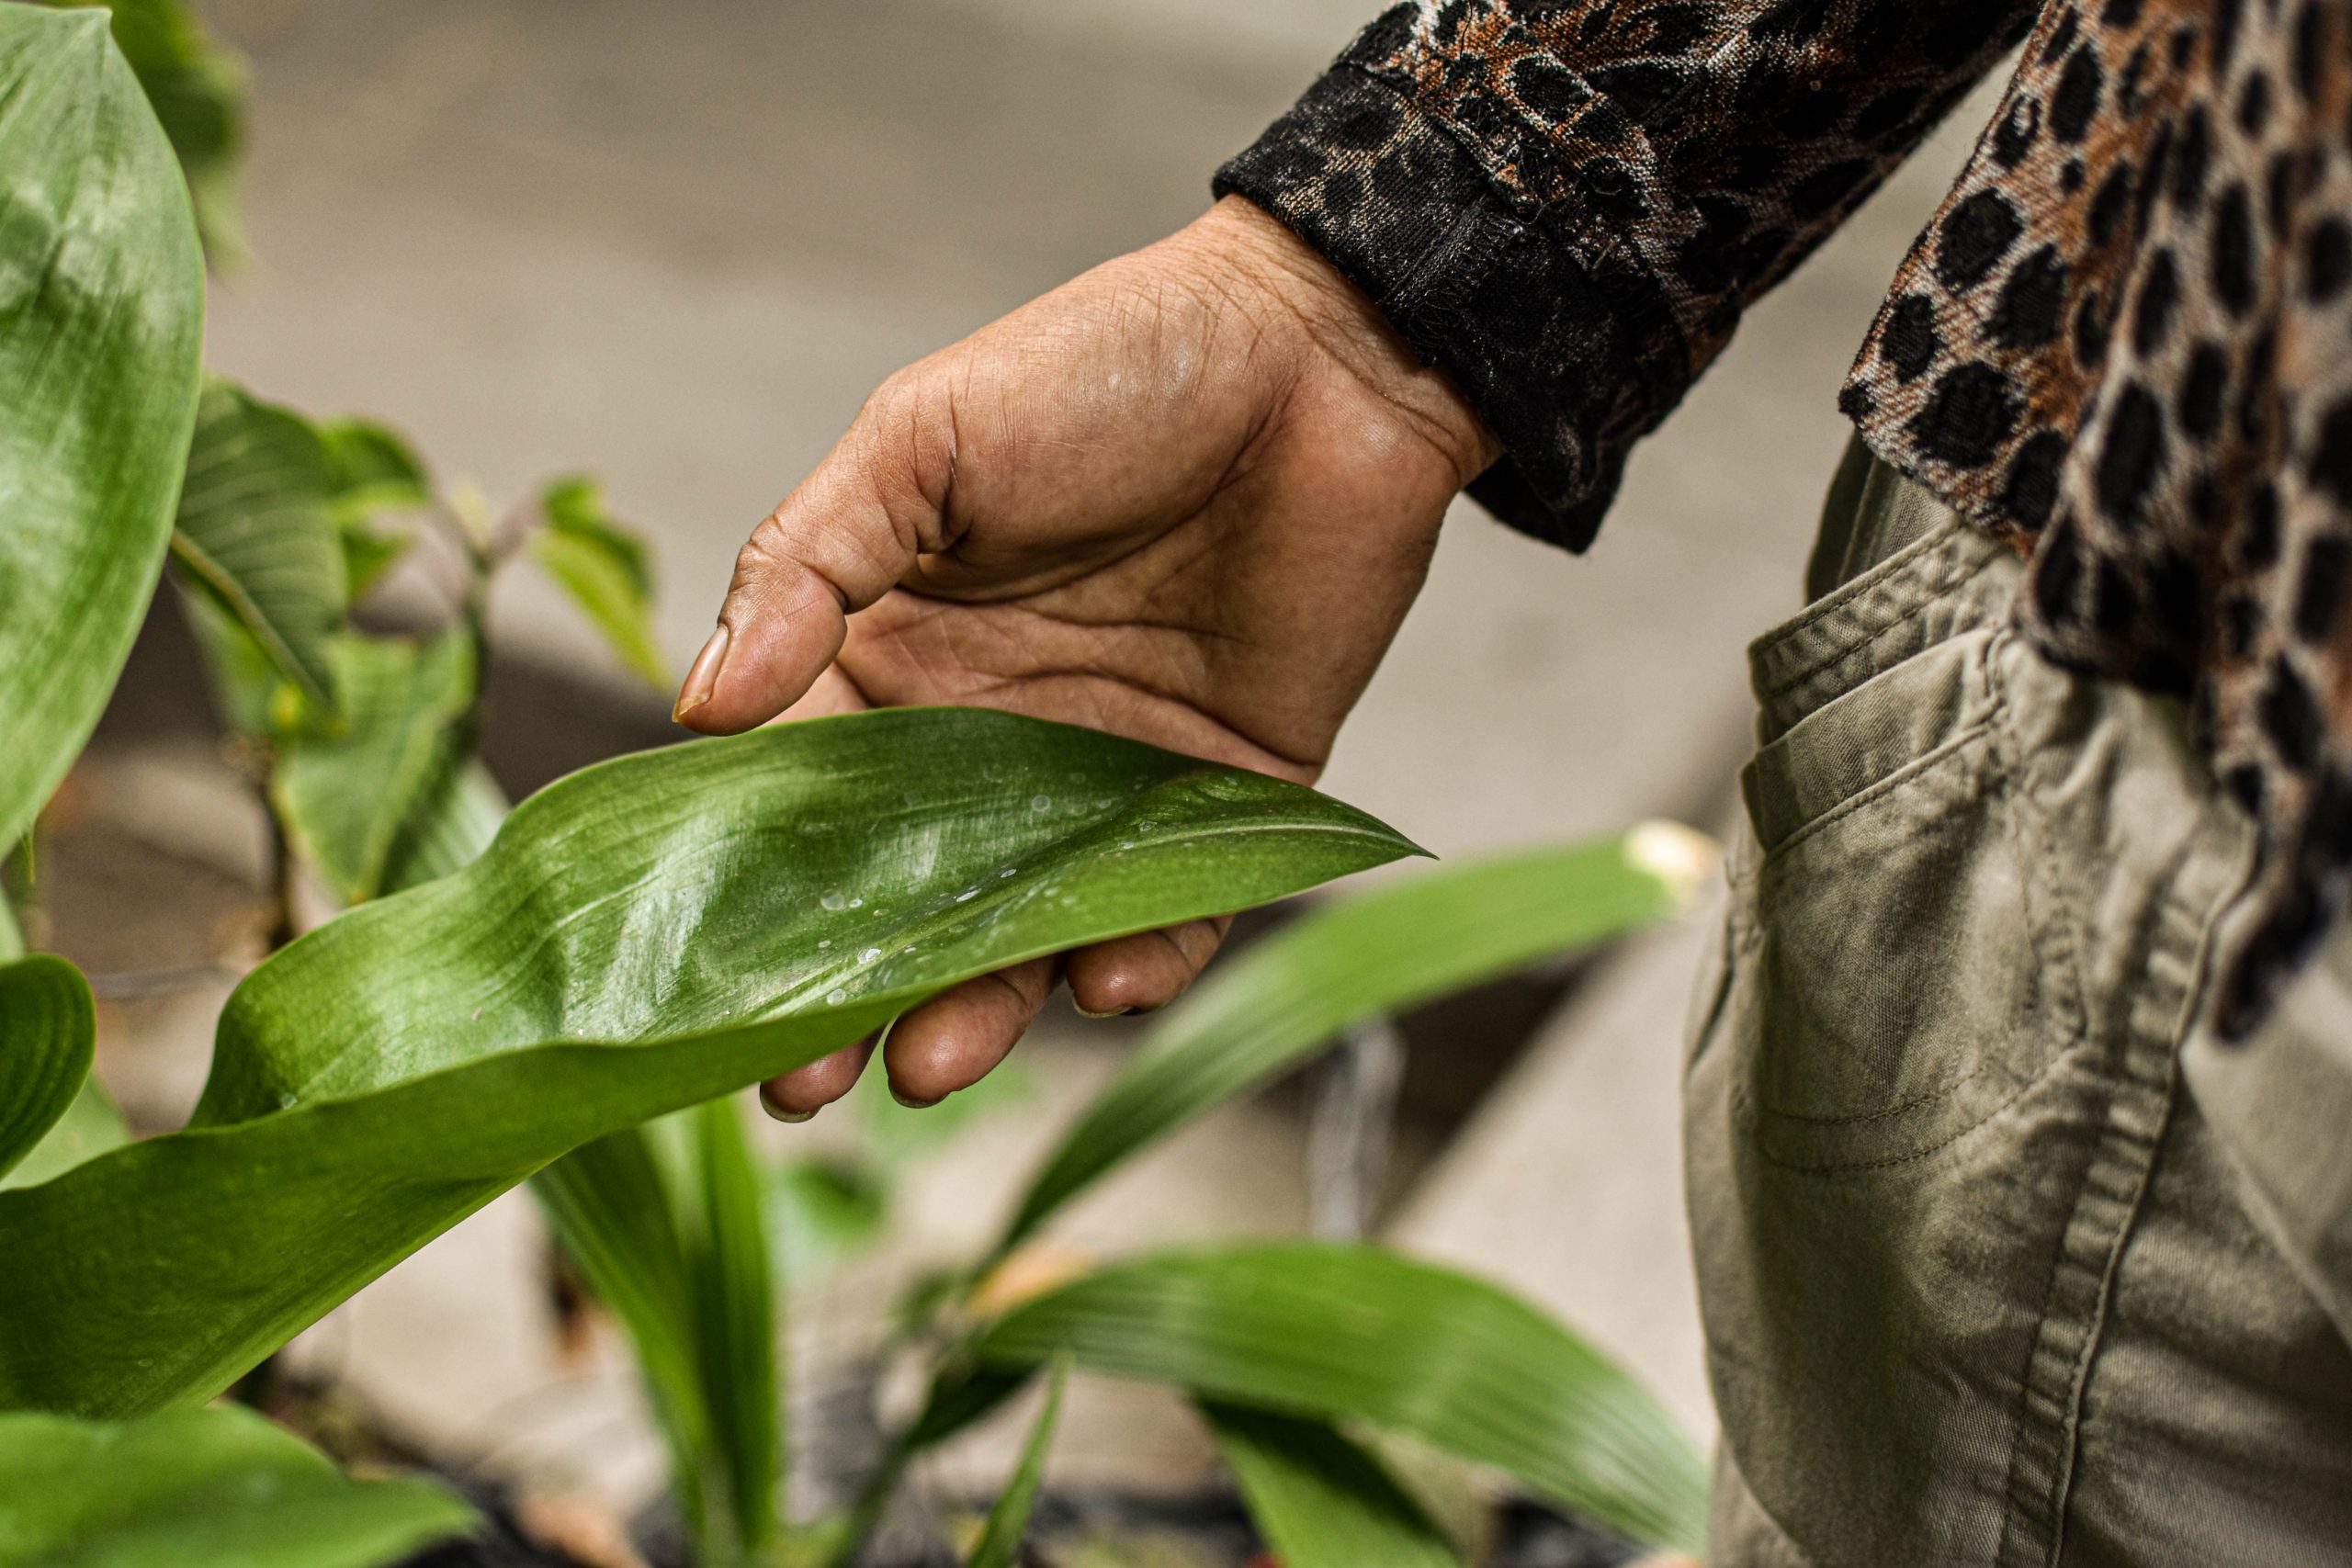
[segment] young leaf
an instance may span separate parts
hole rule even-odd
[[[957,982],[1035,955],[1280,897],[1414,851],[1389,829],[1313,791],[1086,730],[979,709],[900,709],[813,720],[614,760],[571,776],[515,808],[487,853],[458,874],[349,910],[248,975],[226,1005],[196,1126],[105,1155],[41,1187],[0,1193],[0,1236],[58,1266],[0,1270],[0,1404],[103,1415],[202,1399],[422,1243],[567,1149],[812,1061]]]
[[[355,604],[413,546],[413,535],[380,530],[374,520],[382,513],[422,510],[434,504],[432,483],[421,458],[398,433],[369,420],[349,418],[321,422],[316,428],[327,460],[330,512],[344,558],[348,601]]]
[[[337,714],[329,643],[344,618],[347,600],[343,549],[328,509],[330,481],[325,450],[311,424],[291,411],[253,399],[236,386],[215,378],[204,387],[172,542],[174,553],[187,577],[235,620],[321,715]]]
[[[471,644],[462,632],[450,631],[422,644],[349,634],[334,636],[326,646],[346,713],[340,732],[284,737],[270,789],[278,816],[345,904],[363,902],[379,893],[401,833],[438,795],[457,770],[455,725],[470,710],[477,686]]]
[[[103,0],[111,10],[113,36],[144,93],[179,164],[206,253],[217,262],[234,260],[243,252],[234,197],[236,166],[243,152],[244,81],[241,62],[209,40],[186,0]],[[51,6],[97,6],[101,0],[47,0]]]
[[[719,1097],[685,1113],[694,1168],[688,1213],[695,1242],[690,1257],[704,1387],[716,1428],[717,1457],[727,1482],[735,1551],[757,1559],[775,1541],[783,1523],[776,1506],[785,1461],[780,1378],[775,1348],[779,1315],[762,1209],[762,1184],[734,1100]]]
[[[1232,1404],[1204,1402],[1199,1407],[1258,1527],[1283,1568],[1462,1568],[1462,1559],[1418,1504],[1404,1493],[1376,1461],[1327,1422]]]
[[[993,1256],[1001,1256],[1092,1182],[1199,1113],[1256,1087],[1357,1024],[1668,918],[1686,904],[1696,885],[1691,832],[1656,823],[1597,840],[1516,852],[1434,870],[1325,904],[1213,972],[1164,1021],[1050,1152],[1026,1190]]]
[[[532,551],[542,567],[571,596],[634,671],[657,687],[668,684],[669,676],[652,633],[650,619],[652,580],[650,557],[641,540],[611,518],[598,483],[583,477],[571,477],[548,486],[541,498],[547,526],[533,541]]]
[[[618,1318],[630,1340],[654,1413],[669,1449],[681,1506],[697,1540],[709,1538],[706,1477],[724,1474],[716,1454],[718,1427],[707,1401],[693,1287],[669,1186],[644,1129],[629,1127],[577,1148],[533,1177],[530,1182],[557,1237],[594,1292]]]
[[[197,398],[203,277],[194,223],[169,147],[107,31],[105,13],[0,6],[0,289],[10,301],[0,327],[0,682],[6,736],[0,747],[0,844],[14,848],[87,737],[119,671],[160,572]]]
[[[91,993],[80,972],[64,960],[43,953],[0,964],[0,1177],[5,1177],[31,1153],[70,1108],[88,1076],[93,1057],[95,1021]]]
[[[422,459],[402,436],[381,423],[357,417],[321,421],[316,427],[326,462],[330,511],[338,522],[363,520],[382,512],[421,509],[433,504],[433,484]]]
[[[131,1422],[83,1422],[48,1415],[0,1414],[0,1568],[55,1568],[65,1563],[135,1568],[375,1568],[472,1528],[473,1510],[438,1484],[415,1477],[357,1482],[344,1475],[323,1456],[249,1409],[227,1405],[164,1414]]]
[[[1371,1247],[1285,1242],[1167,1254],[1109,1268],[1018,1307],[976,1335],[967,1350],[983,1366],[1016,1371],[1066,1351],[1089,1371],[1172,1384],[1206,1399],[1328,1420],[1357,1420],[1403,1432],[1465,1459],[1501,1469],[1553,1502],[1645,1543],[1697,1552],[1703,1547],[1708,1477],[1701,1456],[1663,1409],[1622,1370],[1544,1314],[1487,1283]]]
[[[1052,1364],[1045,1404],[1032,1428],[1014,1473],[989,1516],[982,1536],[967,1560],[967,1568],[1013,1568],[1042,1484],[1045,1465],[1060,1409],[1069,1367],[1068,1357],[1057,1357]]]

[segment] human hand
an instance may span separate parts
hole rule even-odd
[[[753,533],[741,554],[714,634],[686,677],[677,720],[709,734],[737,733],[775,718],[908,704],[968,704],[1077,723],[1303,783],[1312,782],[1421,583],[1445,505],[1500,449],[1449,381],[1419,363],[1367,299],[1280,222],[1231,197],[1171,238],[1097,268],[884,382],[824,462]],[[975,1081],[1005,1055],[1047,997],[1062,962],[1046,958],[973,980],[910,1011],[890,1032],[884,1057],[894,1094],[926,1105]],[[1217,919],[1114,940],[1068,955],[1067,976],[1079,1008],[1099,1015],[1164,1006],[1207,962],[1227,922]],[[872,1050],[869,1041],[769,1082],[762,1092],[772,1111],[797,1120],[848,1090]]]

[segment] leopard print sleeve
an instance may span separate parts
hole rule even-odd
[[[1471,492],[1514,526],[1577,550],[1591,542],[1633,443],[1660,422],[1731,336],[1745,305],[1781,279],[1848,215],[2033,20],[2029,0],[1412,0],[1379,17],[1289,114],[1218,173],[1216,186],[1271,209],[1368,291],[1419,355],[1449,371],[1502,440],[1509,455]]]

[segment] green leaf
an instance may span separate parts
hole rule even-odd
[[[326,647],[345,712],[339,732],[285,736],[271,783],[272,800],[281,820],[344,904],[366,901],[384,887],[387,870],[406,827],[430,831],[431,813],[446,809],[442,796],[455,786],[459,723],[471,710],[477,687],[471,641],[460,631],[448,631],[421,644],[348,633],[331,637]]]
[[[598,1299],[616,1314],[628,1334],[671,1456],[680,1503],[697,1540],[709,1533],[706,1477],[715,1467],[716,1427],[706,1395],[692,1283],[667,1182],[645,1130],[630,1126],[576,1149],[533,1177],[531,1185],[560,1242]]]
[[[1223,1458],[1233,1472],[1253,1519],[1283,1568],[1462,1568],[1462,1559],[1419,1505],[1404,1493],[1376,1461],[1328,1423],[1239,1405],[1209,1402],[1200,1409]]]
[[[775,1349],[779,1316],[762,1206],[762,1183],[733,1099],[710,1100],[685,1115],[695,1168],[689,1215],[695,1244],[689,1254],[705,1392],[716,1428],[717,1456],[725,1472],[735,1553],[756,1557],[775,1541],[783,1523],[776,1506],[784,1462],[782,1393]]]
[[[235,174],[243,145],[243,69],[236,57],[210,43],[185,0],[103,0],[111,8],[113,35],[166,135],[186,182],[205,250],[217,262],[237,259],[243,248],[235,209]],[[76,6],[99,4],[101,0],[50,0],[50,4]]]
[[[382,531],[374,523],[379,513],[424,510],[435,502],[432,482],[422,460],[402,437],[384,425],[360,418],[321,422],[316,428],[327,458],[330,512],[344,557],[348,600],[356,604],[415,543],[413,534]]]
[[[130,1142],[130,1133],[122,1116],[93,1076],[85,1077],[71,1103],[37,1145],[11,1170],[0,1178],[0,1190],[34,1185],[49,1180],[86,1161]]]
[[[486,850],[509,810],[506,797],[481,762],[470,760],[440,774],[402,823],[385,865],[382,886],[386,891],[401,891],[461,870]]]
[[[1322,906],[1266,938],[1210,975],[1153,1032],[1128,1065],[1064,1134],[1033,1178],[993,1256],[1000,1257],[1088,1186],[1195,1115],[1263,1083],[1355,1025],[1665,919],[1685,906],[1697,883],[1695,833],[1662,823],[1596,840],[1517,852],[1423,872]]]
[[[1041,1488],[1047,1454],[1057,1420],[1068,1374],[1069,1358],[1057,1356],[1052,1364],[1045,1404],[1031,1430],[1016,1470],[989,1516],[982,1536],[967,1560],[967,1568],[1013,1568]]]
[[[19,1165],[68,1111],[91,1069],[95,1039],[95,1015],[89,987],[77,969],[63,960],[44,953],[0,964],[0,1177]]]
[[[0,1404],[116,1415],[204,1398],[423,1242],[567,1149],[815,1060],[959,981],[1038,954],[1263,901],[1414,852],[1392,830],[1310,790],[1081,729],[978,709],[900,709],[813,720],[615,760],[563,780],[516,808],[486,854],[459,874],[355,908],[278,953],[243,980],[226,1005],[196,1127],[103,1156],[43,1186],[0,1194],[0,1233],[54,1267],[0,1270]]]
[[[343,547],[328,509],[330,479],[325,448],[310,423],[289,410],[255,400],[232,383],[214,378],[205,385],[172,541],[173,552],[187,577],[245,630],[280,671],[322,715],[337,714],[330,647],[347,604]]]
[[[1018,1307],[978,1334],[967,1348],[982,1366],[1017,1370],[1067,1350],[1088,1371],[1173,1384],[1207,1399],[1327,1420],[1356,1420],[1414,1436],[1432,1446],[1508,1472],[1550,1501],[1645,1543],[1697,1552],[1703,1546],[1708,1474],[1697,1450],[1654,1399],[1612,1362],[1527,1303],[1485,1282],[1371,1247],[1274,1242],[1164,1255],[1106,1269]]]
[[[0,1568],[374,1568],[473,1527],[473,1510],[441,1486],[417,1477],[356,1481],[341,1474],[326,1458],[249,1409],[223,1406],[164,1414],[131,1422],[84,1422],[49,1415],[0,1415]]]
[[[189,586],[179,597],[201,655],[221,722],[231,732],[256,741],[267,739],[278,730],[280,717],[289,712],[300,717],[301,706],[297,691],[285,681],[277,666],[233,615],[209,594]]]
[[[354,417],[318,422],[316,429],[326,461],[330,509],[338,522],[363,520],[381,512],[413,510],[430,506],[434,500],[432,481],[421,457],[401,435],[378,422]]]
[[[357,603],[413,547],[413,536],[404,534],[383,532],[366,521],[337,521],[337,540],[343,555],[346,584],[351,602]]]
[[[6,743],[0,746],[0,845],[15,846],[85,740],[118,676],[160,571],[197,399],[203,278],[194,224],[170,148],[98,13],[0,6],[0,713],[6,716]]]
[[[565,590],[633,671],[655,686],[665,686],[670,679],[651,629],[650,608],[653,587],[650,556],[642,541],[610,517],[599,484],[584,477],[571,477],[549,485],[540,499],[548,527],[533,540],[532,550],[542,568]]]

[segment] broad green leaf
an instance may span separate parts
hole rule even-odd
[[[323,716],[337,714],[330,642],[344,618],[347,599],[343,548],[328,510],[330,478],[325,448],[310,423],[288,409],[257,400],[232,383],[214,378],[205,385],[172,540],[173,552],[187,576],[242,626],[281,672]]]
[[[739,1123],[723,1100],[681,1114],[694,1180],[664,1177],[646,1128],[625,1129],[574,1151],[539,1171],[530,1181],[565,1249],[628,1334],[669,1449],[680,1505],[707,1561],[725,1561],[740,1547],[764,1549],[782,1527],[775,1506],[783,1461],[782,1401],[775,1349],[775,1313],[761,1178]],[[477,761],[442,773],[432,794],[412,810],[387,870],[387,886],[396,891],[452,873],[486,850],[508,809],[503,795]],[[721,1539],[713,1495],[729,1525]]]
[[[1426,1514],[1372,1457],[1326,1422],[1244,1406],[1204,1402],[1200,1409],[1222,1456],[1231,1469],[1253,1519],[1283,1568],[1462,1568],[1462,1559]]]
[[[641,540],[610,517],[599,485],[592,479],[574,476],[550,484],[541,497],[547,527],[534,538],[531,548],[541,567],[562,587],[634,671],[656,686],[666,686],[670,678],[651,630],[650,607],[653,587],[650,557]]]
[[[1076,945],[1265,900],[1415,852],[1372,818],[1302,788],[1078,728],[978,709],[902,709],[819,719],[619,759],[568,777],[516,808],[486,854],[457,874],[355,908],[278,953],[242,982],[226,1005],[195,1126],[104,1156],[43,1186],[0,1194],[0,1233],[44,1267],[0,1269],[0,1404],[116,1415],[202,1399],[422,1243],[567,1149],[812,1061],[963,979]]]
[[[67,1111],[89,1074],[94,1051],[95,1020],[90,989],[78,970],[62,959],[42,953],[0,964],[0,1177],[19,1165]]]
[[[982,1536],[967,1560],[967,1568],[1013,1568],[1042,1485],[1046,1461],[1057,1420],[1068,1374],[1068,1357],[1057,1357],[1051,1367],[1046,1402],[1031,1430],[1014,1472],[988,1517]]]
[[[762,1183],[734,1100],[721,1097],[697,1107],[680,1120],[690,1134],[693,1179],[686,1213],[695,1236],[690,1257],[706,1399],[713,1415],[718,1458],[725,1472],[735,1552],[757,1558],[775,1541],[783,1524],[776,1506],[783,1474],[782,1392],[775,1348],[779,1327],[777,1303],[762,1208]]]
[[[43,1183],[83,1163],[130,1142],[130,1133],[121,1114],[93,1076],[85,1077],[67,1109],[20,1163],[0,1179],[0,1190]]]
[[[148,99],[177,160],[190,195],[205,250],[217,262],[235,260],[243,250],[235,207],[235,175],[243,143],[243,73],[241,62],[207,38],[186,0],[104,0],[112,12],[112,34]],[[98,4],[100,0],[49,0],[52,3],[75,6]]]
[[[627,1128],[576,1149],[532,1176],[530,1183],[562,1245],[590,1286],[627,1331],[670,1452],[679,1504],[707,1560],[725,1561],[730,1545],[717,1541],[712,1494],[731,1520],[730,1541],[763,1548],[782,1526],[774,1506],[785,1457],[766,1211],[747,1142],[722,1100],[680,1114],[695,1123],[684,1139],[695,1166],[695,1224],[681,1224],[682,1181],[665,1175],[645,1127]],[[396,891],[456,872],[486,851],[509,807],[479,761],[445,773],[432,795],[413,812],[388,870],[387,886]]]
[[[50,1415],[0,1414],[0,1568],[373,1568],[471,1529],[474,1511],[444,1487],[418,1477],[360,1481],[344,1476],[325,1457],[249,1409],[225,1406],[163,1414],[129,1422],[85,1422]]]
[[[977,1334],[968,1349],[983,1367],[1019,1370],[1067,1350],[1087,1371],[1172,1384],[1211,1400],[1328,1420],[1363,1420],[1508,1472],[1550,1501],[1645,1543],[1698,1551],[1704,1542],[1707,1472],[1697,1450],[1654,1399],[1613,1363],[1527,1303],[1487,1283],[1375,1248],[1309,1243],[1262,1243],[1163,1255],[1106,1269],[1018,1307]]]
[[[388,863],[410,824],[429,832],[431,817],[420,819],[455,784],[459,723],[471,710],[477,688],[472,644],[464,632],[449,630],[424,643],[340,633],[326,645],[345,712],[336,733],[293,733],[283,738],[271,784],[272,802],[281,820],[343,903],[365,902],[384,887]]]
[[[160,572],[197,399],[203,280],[194,220],[168,145],[100,13],[0,6],[0,713],[6,716],[6,740],[0,748],[0,846],[15,846],[85,740],[118,676]]]
[[[1422,872],[1317,908],[1215,971],[1172,1011],[1057,1144],[1032,1179],[995,1252],[1000,1257],[1087,1186],[1193,1117],[1262,1083],[1355,1025],[1664,919],[1686,905],[1704,863],[1704,840],[1686,829],[1650,824],[1598,840],[1512,852]]]

